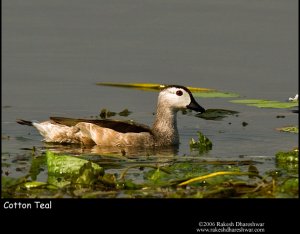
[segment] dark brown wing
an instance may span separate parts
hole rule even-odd
[[[57,123],[69,126],[75,126],[77,123],[82,122],[92,123],[101,127],[109,128],[119,132],[124,133],[132,132],[134,133],[147,132],[151,133],[151,129],[148,126],[131,122],[126,122],[122,121],[105,119],[105,120],[84,119],[79,119],[60,117],[50,117],[51,120]]]

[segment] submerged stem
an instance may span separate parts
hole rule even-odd
[[[181,186],[189,184],[195,182],[199,181],[213,177],[223,175],[248,175],[255,176],[261,179],[263,178],[255,173],[243,172],[221,171],[218,171],[220,172],[215,172],[207,175],[201,176],[194,178],[190,179],[179,184],[178,186]]]

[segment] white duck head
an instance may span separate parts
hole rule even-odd
[[[170,85],[165,87],[164,87],[159,94],[158,99],[158,103],[162,104],[164,107],[168,107],[174,110],[175,111],[177,111],[181,109],[190,109],[201,113],[205,112],[205,109],[198,104],[195,100],[190,90],[183,86],[175,85]]]

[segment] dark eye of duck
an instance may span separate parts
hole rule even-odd
[[[183,94],[184,93],[180,90],[176,91],[176,93],[177,96],[182,96]]]

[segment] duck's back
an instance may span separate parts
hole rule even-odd
[[[79,123],[81,122],[86,123],[91,123],[96,125],[100,127],[112,129],[117,132],[124,133],[129,133],[129,132],[133,133],[137,133],[146,132],[151,133],[151,129],[146,125],[135,123],[131,121],[122,121],[107,119],[102,120],[90,119],[80,119],[61,117],[50,117],[51,120],[56,123],[63,125],[70,126],[68,127],[74,126]]]
[[[41,123],[41,126],[36,126],[42,135],[44,135],[46,141],[63,142],[67,142],[89,144],[89,145],[94,144],[101,146],[142,146],[155,144],[153,135],[150,128],[148,126],[130,122],[126,122],[115,120],[104,120],[82,119],[77,119],[61,117],[50,117],[51,120],[46,124]],[[48,130],[49,123],[51,126],[51,131],[44,131],[45,126]],[[66,138],[65,141],[61,139]]]

